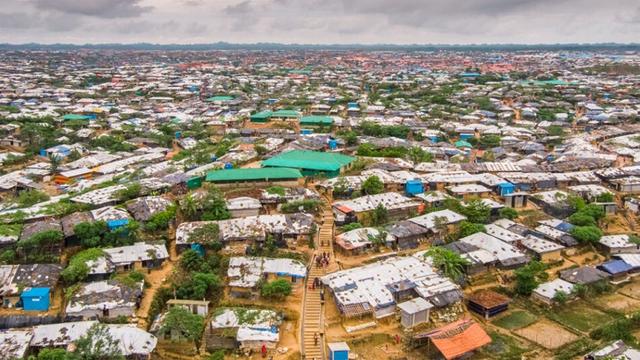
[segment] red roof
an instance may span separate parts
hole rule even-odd
[[[463,319],[435,330],[427,335],[446,359],[454,359],[466,353],[470,352],[490,343],[491,339],[479,324],[470,319]]]

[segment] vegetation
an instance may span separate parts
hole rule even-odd
[[[518,213],[515,209],[507,207],[506,207],[499,210],[499,217],[503,219],[508,219],[512,220],[518,217]]]
[[[291,294],[292,290],[291,284],[286,280],[282,279],[278,279],[273,281],[264,283],[261,287],[261,296],[266,298],[275,299],[281,299]]]
[[[171,222],[175,218],[176,212],[176,206],[173,205],[168,207],[163,211],[158,212],[152,215],[149,219],[144,226],[146,230],[153,231],[162,230],[166,230]]]
[[[485,232],[486,230],[484,225],[482,224],[474,223],[467,221],[462,221],[459,226],[458,237],[459,238],[463,238],[476,233],[481,232]]]
[[[181,337],[188,340],[193,341],[196,348],[200,348],[200,341],[204,328],[204,319],[202,316],[195,314],[184,308],[177,306],[175,306],[170,308],[164,319],[163,323],[160,329],[160,334],[164,335],[173,334],[177,334]]]
[[[225,199],[220,191],[214,187],[208,187],[205,190],[187,194],[180,203],[180,208],[184,217],[190,221],[202,220],[205,221],[222,220],[229,219],[231,215],[227,208]]]
[[[596,226],[592,225],[587,226],[575,226],[570,232],[573,237],[580,243],[592,244],[596,244],[604,234],[602,230]]]
[[[299,200],[286,203],[282,205],[280,210],[284,213],[295,213],[300,211],[310,213],[319,213],[321,209],[322,202],[318,200],[312,199],[302,199],[304,200]]]
[[[427,152],[421,148],[416,146],[409,148],[407,155],[407,159],[416,164],[424,162],[432,162],[433,160],[433,156],[431,153]]]
[[[540,283],[548,278],[548,274],[545,272],[546,268],[546,265],[538,261],[531,261],[530,263],[514,271],[516,281],[515,288],[516,293],[525,296],[529,296]]]
[[[470,265],[470,262],[451,250],[443,247],[432,247],[426,252],[424,256],[432,259],[433,265],[435,267],[442,271],[444,275],[457,282],[462,278],[466,266]]]
[[[66,284],[73,284],[85,280],[89,273],[90,269],[86,262],[96,260],[105,255],[101,249],[92,248],[80,252],[72,257],[67,266],[62,272],[61,275]]]
[[[192,231],[189,237],[189,241],[191,242],[218,249],[222,247],[219,234],[220,232],[219,225],[216,223],[209,223],[201,227],[199,227]]]
[[[383,204],[378,204],[374,210],[371,216],[371,221],[372,225],[376,226],[380,226],[386,224],[388,221],[388,211],[384,206]]]
[[[381,193],[384,191],[384,184],[380,179],[378,176],[373,175],[373,176],[368,177],[362,184],[362,190],[365,194],[369,195],[373,195]]]
[[[21,207],[28,207],[36,204],[42,202],[46,201],[50,199],[46,193],[33,189],[20,192],[16,200],[17,204]]]

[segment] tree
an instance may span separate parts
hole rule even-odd
[[[596,197],[596,201],[599,202],[614,202],[615,200],[615,198],[613,194],[609,192],[605,192],[600,194]]]
[[[203,203],[203,209],[202,220],[206,221],[221,220],[229,219],[231,215],[227,207],[226,201],[223,196],[221,192],[215,187],[211,187],[204,198]]]
[[[433,247],[426,251],[424,256],[432,259],[433,266],[442,271],[445,275],[455,282],[459,282],[464,273],[466,266],[470,265],[470,262],[451,250],[443,247]]]
[[[100,249],[92,248],[80,252],[73,256],[66,268],[61,273],[63,280],[68,284],[72,284],[84,280],[88,276],[90,269],[86,262],[96,260],[104,256],[104,252]]]
[[[378,226],[386,224],[388,221],[388,212],[387,210],[382,203],[381,203],[377,205],[372,214],[372,223],[374,226]]]
[[[474,199],[467,203],[461,210],[462,214],[466,216],[469,222],[476,223],[488,223],[491,211],[491,208],[480,200],[478,199]]]
[[[188,193],[180,202],[180,208],[184,216],[188,220],[194,220],[197,218],[198,208],[199,208],[198,203],[193,193]]]
[[[78,224],[74,226],[74,232],[75,236],[79,239],[81,244],[86,248],[98,247],[101,243],[102,237],[109,231],[106,221],[97,221],[95,222],[83,222]]]
[[[595,204],[588,204],[583,208],[579,210],[579,212],[586,214],[592,217],[593,217],[596,222],[601,219],[605,217],[605,212],[603,207]]]
[[[484,225],[482,224],[472,223],[468,221],[462,221],[459,226],[458,238],[463,238],[479,232],[483,232],[486,230]]]
[[[221,279],[215,274],[209,273],[195,272],[188,278],[181,282],[176,290],[177,296],[182,299],[203,299],[210,293],[219,289],[222,285]]]
[[[569,297],[568,294],[561,290],[559,290],[554,294],[553,299],[554,302],[560,305],[564,305],[567,301]]]
[[[383,183],[378,176],[373,175],[373,176],[368,177],[362,184],[362,190],[365,194],[369,195],[373,195],[377,194],[382,193],[384,189],[384,185]]]
[[[46,348],[40,351],[35,359],[36,360],[70,360],[71,358],[65,349],[60,349],[56,348],[52,349]]]
[[[594,218],[591,216],[581,211],[578,211],[570,216],[568,219],[571,224],[578,226],[596,226],[597,224]]]
[[[79,338],[76,342],[76,348],[74,355],[78,358],[84,360],[96,360],[119,359],[124,359],[120,346],[120,341],[113,338],[107,325],[96,323],[88,330],[86,334]]]
[[[500,146],[501,140],[500,136],[496,135],[483,135],[479,140],[480,148],[485,149],[490,148],[494,148]]]
[[[436,233],[442,235],[446,235],[446,233],[448,229],[448,218],[445,216],[436,216],[433,221],[434,223],[434,227],[436,231]]]
[[[184,270],[188,272],[192,272],[199,271],[202,269],[203,264],[205,264],[203,257],[196,251],[191,249],[187,249],[189,250],[184,251],[180,259],[180,267]]]
[[[50,164],[50,169],[51,173],[55,174],[57,171],[61,163],[62,159],[59,155],[53,154],[49,154],[48,157]]]
[[[580,243],[595,244],[599,241],[603,234],[602,230],[596,226],[590,225],[588,226],[575,226],[570,232],[573,237]]]
[[[417,146],[414,146],[409,149],[407,153],[407,158],[414,164],[416,164],[424,162],[431,162],[433,159],[433,155],[425,151],[421,148]]]
[[[333,186],[333,192],[334,196],[339,196],[337,197],[348,195],[350,190],[350,187],[348,182],[344,176],[339,176]]]
[[[517,217],[518,217],[518,213],[515,209],[507,207],[506,207],[499,210],[499,214],[500,218],[513,220],[514,219]]]
[[[200,339],[205,326],[203,317],[197,314],[194,314],[183,307],[175,306],[169,309],[165,317],[159,332],[163,335],[175,333],[188,340],[193,341],[196,348],[200,348]]]
[[[162,230],[166,230],[173,219],[175,218],[176,208],[173,204],[164,210],[156,213],[151,216],[145,225],[145,229],[151,231]]]
[[[529,296],[538,286],[540,282],[547,279],[549,275],[545,272],[546,268],[546,265],[538,261],[531,261],[530,263],[514,271],[516,280],[515,289],[516,293],[525,296]]]
[[[254,148],[258,155],[260,156],[264,155],[268,153],[268,149],[262,145],[261,145],[258,144],[254,146]]]
[[[269,282],[263,284],[261,288],[261,296],[267,298],[277,299],[281,299],[291,294],[292,290],[292,285],[286,280],[282,279],[278,279],[273,281]]]

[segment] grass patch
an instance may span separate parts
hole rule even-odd
[[[547,316],[552,319],[579,331],[588,333],[588,332],[613,320],[615,318],[610,315],[597,310],[583,302],[573,302],[548,313]]]
[[[555,360],[572,360],[577,358],[595,349],[597,343],[587,338],[580,338],[580,339],[570,344],[566,345],[559,349],[555,353]]]
[[[513,330],[523,328],[532,324],[537,320],[536,316],[526,311],[522,310],[518,310],[510,313],[498,319],[493,321],[493,324],[498,326],[509,330]]]
[[[518,360],[522,359],[522,355],[530,350],[529,349],[521,347],[521,345],[517,340],[510,336],[501,334],[497,332],[492,331],[488,333],[492,340],[492,342],[480,350],[479,354],[493,359],[510,360]]]

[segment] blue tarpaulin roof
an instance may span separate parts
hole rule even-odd
[[[627,272],[632,269],[632,266],[622,260],[610,260],[597,267],[613,275]]]

